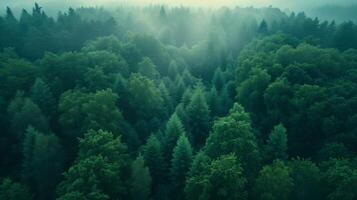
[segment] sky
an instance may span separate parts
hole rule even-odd
[[[352,4],[357,5],[357,0],[0,0],[0,13],[4,13],[6,6],[8,6],[12,8],[15,14],[19,14],[23,8],[30,10],[36,1],[49,13],[56,13],[60,10],[66,10],[70,7],[93,6],[100,6],[110,8],[115,8],[116,6],[129,5],[137,5],[141,6],[163,4],[167,6],[187,6],[217,8],[224,6],[231,7],[239,6],[240,7],[246,7],[250,6],[257,7],[262,7],[271,6],[280,8],[284,10],[287,9],[298,12],[301,11],[308,11],[321,6],[330,5],[342,5],[344,6]]]
[[[9,6],[26,6],[31,5],[35,2],[48,6],[51,5],[55,6],[60,5],[69,5],[76,6],[74,5],[95,6],[110,6],[116,4],[132,4],[136,5],[159,4],[165,4],[173,6],[181,5],[188,6],[211,7],[234,6],[242,6],[240,7],[253,6],[258,7],[271,5],[275,7],[280,7],[284,8],[317,6],[321,5],[330,4],[337,4],[341,5],[346,4],[357,3],[357,0],[35,0],[0,0],[0,5]]]

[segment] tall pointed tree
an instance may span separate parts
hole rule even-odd
[[[210,128],[210,110],[206,100],[205,95],[203,90],[203,86],[199,85],[196,88],[186,109],[186,113],[188,118],[188,127],[190,131],[190,135],[192,143],[194,147],[200,147],[204,144],[209,132]]]
[[[276,160],[273,164],[266,166],[261,170],[257,179],[256,180],[254,188],[254,193],[259,200],[271,200],[273,199],[286,200],[290,199],[293,186],[293,181],[290,174],[290,170],[281,160]]]
[[[31,89],[31,98],[33,102],[37,104],[44,113],[45,115],[49,117],[54,115],[56,111],[56,103],[52,93],[50,90],[49,86],[41,79],[39,78],[37,78],[34,84]]]
[[[161,144],[157,138],[153,133],[148,139],[147,142],[143,148],[143,156],[145,161],[145,165],[149,167],[150,173],[152,177],[152,186],[153,192],[156,192],[159,186],[163,181],[166,168],[163,156],[162,148]]]
[[[180,119],[177,115],[178,114],[174,113],[167,122],[166,127],[164,134],[163,141],[162,143],[164,156],[166,161],[169,162],[171,161],[173,150],[175,146],[177,143],[177,141],[181,135],[185,134],[185,131]]]
[[[248,179],[252,178],[258,170],[260,166],[260,153],[257,144],[255,136],[252,129],[249,114],[245,112],[242,106],[236,103],[230,111],[228,116],[220,118],[214,123],[212,132],[206,142],[205,151],[207,155],[213,158],[216,158],[222,155],[233,153],[240,158],[242,162],[242,166],[247,174]]]
[[[151,182],[152,180],[150,174],[149,168],[145,165],[143,156],[139,155],[136,159],[132,164],[131,171],[130,186],[130,190],[131,198],[134,200],[148,200],[151,192]]]
[[[185,193],[186,199],[191,200],[198,200],[202,199],[213,200],[219,200],[223,199],[228,200],[244,200],[247,198],[247,194],[245,190],[246,179],[243,174],[243,170],[235,155],[229,154],[220,157],[212,161],[208,166],[207,164],[200,174],[191,177],[187,180],[185,189]]]
[[[84,138],[80,139],[79,148],[79,152],[76,160],[72,166],[64,174],[64,179],[58,187],[59,200],[76,199],[124,199],[127,197],[128,193],[125,182],[126,179],[127,181],[129,169],[128,170],[129,157],[126,152],[127,146],[121,142],[121,137],[115,137],[112,133],[102,130],[94,131],[92,130],[84,135]]]
[[[280,125],[275,126],[271,132],[269,136],[265,150],[265,159],[269,162],[270,162],[276,159],[285,160],[288,158],[287,151],[287,138],[286,129],[282,124],[278,124]]]
[[[56,136],[52,134],[46,135],[37,131],[34,128],[30,127],[27,130],[24,141],[23,150],[24,159],[23,164],[23,177],[25,182],[29,185],[36,195],[36,199],[52,199],[55,192],[55,189],[60,179],[63,168],[63,163],[64,159],[63,154],[63,150],[60,144],[59,140]]]
[[[192,159],[192,148],[187,138],[184,134],[182,134],[177,142],[176,146],[174,149],[171,164],[170,174],[172,186],[172,195],[173,199],[182,199],[183,190],[185,185],[187,174],[191,165]]]

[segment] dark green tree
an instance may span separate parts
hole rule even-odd
[[[287,152],[287,135],[285,127],[282,124],[278,124],[280,125],[275,126],[271,132],[268,139],[265,149],[265,159],[269,162],[270,162],[276,159],[285,160],[287,160],[288,157]]]
[[[29,127],[26,132],[23,144],[23,178],[25,182],[29,185],[34,192],[37,199],[52,199],[55,193],[55,189],[60,179],[63,168],[64,159],[63,150],[59,140],[54,134],[45,135],[45,134],[39,132],[33,128]]]
[[[129,158],[126,152],[126,145],[122,143],[120,137],[115,137],[112,133],[101,130],[97,131],[92,130],[84,135],[84,138],[80,139],[78,157],[72,166],[64,174],[64,179],[58,187],[58,193],[59,199],[64,200],[77,198],[82,199],[115,199],[127,197],[128,193],[125,183],[129,171],[128,167]]]
[[[178,140],[176,145],[173,151],[173,154],[171,162],[170,175],[172,186],[171,194],[172,194],[173,199],[182,199],[183,197],[183,192],[185,185],[187,175],[191,165],[193,155],[192,150],[192,148],[187,138],[183,133]]]
[[[132,164],[131,169],[130,186],[130,190],[131,198],[134,200],[145,200],[149,199],[151,191],[151,184],[152,178],[151,178],[149,169],[145,164],[143,156],[139,155],[136,159]]]
[[[197,86],[192,96],[189,104],[187,105],[186,112],[188,120],[188,127],[187,127],[190,132],[190,135],[192,143],[194,147],[201,147],[204,143],[208,135],[210,128],[210,110],[206,100],[205,95],[203,90],[203,86],[199,85],[200,86]]]
[[[19,183],[17,183],[8,178],[6,178],[2,180],[0,186],[0,200],[31,200],[34,198],[27,187]]]
[[[31,100],[36,104],[37,104],[46,116],[50,117],[55,115],[57,111],[56,110],[56,102],[52,93],[49,87],[42,79],[38,78],[37,78],[34,84],[31,89]]]
[[[264,168],[260,172],[256,180],[254,188],[254,193],[258,199],[263,200],[272,200],[276,199],[287,200],[291,198],[292,193],[294,184],[291,175],[291,171],[281,160],[276,160],[273,164],[262,167]]]
[[[213,158],[216,158],[222,155],[233,153],[238,156],[242,163],[242,167],[244,168],[248,178],[252,178],[259,168],[261,159],[260,154],[253,131],[250,120],[249,114],[245,112],[242,106],[236,103],[230,111],[229,115],[227,117],[223,117],[219,119],[214,123],[212,132],[207,140],[206,144],[204,148],[207,155]]]
[[[145,165],[149,168],[151,176],[152,176],[152,189],[153,193],[158,192],[159,185],[163,183],[164,175],[166,168],[163,155],[162,148],[161,144],[157,138],[153,133],[148,139],[147,142],[143,148],[143,156],[145,161]]]
[[[166,162],[170,162],[172,158],[173,152],[173,150],[176,145],[178,140],[181,135],[185,135],[185,131],[180,119],[177,115],[178,114],[174,113],[167,122],[164,134],[162,141],[162,144],[163,152]]]
[[[193,176],[188,179],[186,183],[185,191],[186,199],[191,200],[205,199],[209,200],[238,199],[247,199],[247,194],[245,188],[246,179],[243,175],[243,170],[240,164],[237,160],[235,155],[231,154],[229,155],[225,155],[220,157],[216,160],[212,161],[209,165],[206,165],[202,172],[198,175]]]

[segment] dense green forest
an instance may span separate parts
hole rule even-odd
[[[310,18],[303,13],[286,13],[275,7],[258,8],[246,7],[211,9],[159,6],[121,6],[112,11],[101,8],[71,8],[52,18],[36,3],[31,11],[23,10],[20,16],[15,16],[9,6],[0,21],[0,200],[116,200],[120,199],[227,200],[357,200],[357,25],[352,22],[321,21],[317,18]]]

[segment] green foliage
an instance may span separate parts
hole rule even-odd
[[[230,111],[229,115],[227,117],[223,117],[219,119],[214,123],[212,132],[207,140],[206,144],[204,148],[207,155],[213,158],[216,158],[222,155],[234,153],[242,163],[242,167],[246,170],[245,173],[249,175],[249,179],[255,173],[256,173],[260,166],[260,154],[253,131],[251,125],[249,114],[245,112],[243,107],[236,103]]]
[[[192,176],[187,180],[185,190],[185,194],[187,199],[219,199],[246,199],[247,195],[244,189],[246,181],[245,177],[243,175],[243,170],[241,166],[237,160],[235,155],[231,154],[230,155],[220,156],[217,160],[213,160],[210,164],[206,166],[200,174]]]
[[[162,140],[162,144],[164,156],[166,161],[171,161],[174,148],[176,146],[177,142],[181,135],[185,135],[185,131],[180,119],[175,112],[170,118],[167,123],[166,126],[163,139]]]
[[[97,130],[101,129],[109,131],[117,135],[120,134],[120,129],[119,125],[122,118],[121,112],[119,110],[116,106],[118,95],[113,93],[111,89],[103,90],[94,93],[84,93],[80,91],[69,91],[63,94],[60,100],[59,105],[59,110],[61,114],[59,121],[62,126],[67,132],[70,138],[76,139],[76,137],[81,136],[88,130],[91,129]]]
[[[28,184],[35,193],[36,199],[48,199],[53,198],[54,192],[57,185],[60,179],[63,168],[64,159],[63,150],[59,140],[56,136],[52,134],[46,135],[37,131],[33,128],[29,127],[26,132],[23,144],[23,177],[24,181]]]
[[[173,151],[173,154],[171,162],[170,174],[172,185],[172,189],[171,193],[174,199],[182,199],[183,195],[183,191],[185,186],[186,179],[192,160],[192,148],[187,138],[183,133],[178,140],[176,145]]]
[[[156,67],[152,62],[150,58],[146,57],[138,64],[138,73],[152,80],[155,80],[159,78],[159,73],[156,69]]]
[[[294,186],[293,192],[292,193],[293,197],[292,198],[297,200],[304,199],[308,200],[311,199],[311,200],[316,199],[321,199],[321,176],[320,169],[312,162],[308,160],[300,159],[298,159],[300,158],[292,160],[289,164],[290,169],[291,167],[291,176],[293,180]]]
[[[145,165],[149,168],[152,179],[152,190],[153,192],[157,192],[158,186],[162,183],[164,178],[164,174],[166,170],[166,168],[164,160],[162,148],[161,144],[157,138],[153,133],[148,139],[144,147],[143,148],[143,156],[145,161]]]
[[[41,131],[47,132],[49,128],[48,122],[46,117],[42,113],[39,107],[30,99],[24,96],[23,92],[17,92],[15,97],[10,103],[7,109],[7,111],[11,121],[11,125],[13,132],[17,135],[19,139],[22,139],[23,134],[28,126],[32,126]]]
[[[56,102],[52,93],[48,85],[40,79],[36,79],[35,83],[34,84],[31,89],[31,98],[34,103],[38,105],[41,110],[48,116],[50,116],[54,114],[52,113],[56,113],[56,108],[57,110],[56,103]]]
[[[201,147],[204,143],[208,135],[210,127],[210,110],[205,97],[203,89],[201,85],[198,85],[193,93],[189,104],[187,105],[186,110],[187,118],[188,122],[187,127],[189,129],[190,133],[191,140],[194,147]]]
[[[357,183],[356,174],[356,165],[355,161],[351,161],[346,159],[340,159],[332,158],[322,164],[322,181],[326,184],[327,194],[327,199],[334,200],[340,199],[347,200],[353,199],[357,196],[355,189]]]
[[[287,152],[287,131],[283,125],[279,124],[274,127],[269,136],[265,149],[266,159],[270,162],[276,159],[285,160],[287,160],[288,157]]]
[[[303,199],[356,200],[357,104],[357,27],[354,22],[324,21],[307,17],[303,12],[289,15],[277,8],[268,7],[261,9],[251,8],[193,9],[189,7],[151,6],[146,8],[119,6],[114,13],[102,8],[71,8],[64,12],[58,3],[55,9],[44,10],[36,3],[31,11],[17,12],[25,4],[18,4],[15,11],[7,7],[0,16],[0,177],[6,177],[0,185],[0,199],[46,199],[73,200],[146,199]]]
[[[150,194],[151,190],[151,185],[152,177],[151,179],[149,168],[145,165],[143,157],[140,154],[132,164],[131,171],[130,186],[130,190],[131,198],[134,200],[142,200],[149,199]]]
[[[291,171],[281,160],[276,160],[273,164],[263,167],[258,176],[255,183],[254,189],[257,199],[266,200],[271,200],[276,199],[287,200],[291,198],[291,194],[294,186],[293,180],[291,177]]]
[[[58,193],[59,199],[72,199],[76,197],[86,199],[99,199],[122,198],[126,197],[128,192],[124,183],[124,177],[126,176],[128,169],[128,156],[126,153],[126,145],[121,142],[120,138],[115,138],[112,133],[100,130],[98,131],[89,131],[80,142],[80,147],[77,159],[73,165],[64,174],[64,179],[58,187]]]
[[[23,185],[19,183],[17,183],[8,178],[6,178],[2,180],[0,187],[0,200],[31,200],[33,199],[31,194],[27,188]]]
[[[155,85],[153,81],[139,74],[131,74],[128,84],[129,96],[129,101],[131,106],[133,110],[134,119],[140,118],[145,119],[149,118],[151,113],[157,113],[158,116],[160,116],[161,108],[162,108],[163,100],[158,89]]]

